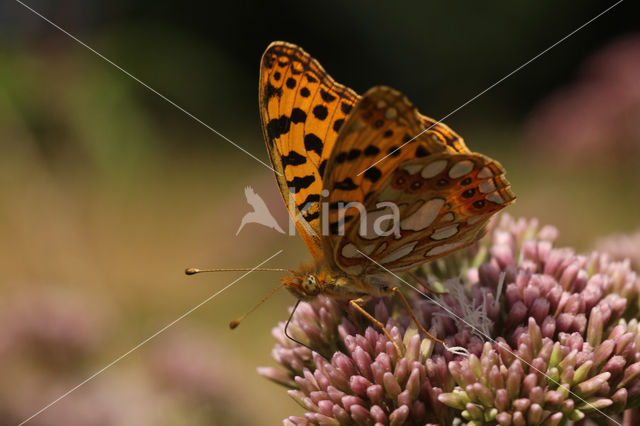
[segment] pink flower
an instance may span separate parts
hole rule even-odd
[[[616,416],[640,403],[640,328],[637,321],[640,281],[627,262],[616,262],[601,254],[577,255],[571,249],[553,248],[558,231],[551,227],[539,228],[536,221],[514,220],[506,214],[493,222],[487,238],[475,246],[424,267],[419,272],[432,285],[443,284],[449,293],[429,300],[408,289],[405,293],[410,299],[422,325],[449,345],[467,348],[469,357],[454,354],[417,332],[406,311],[396,300],[374,300],[366,307],[405,348],[400,357],[391,342],[357,313],[339,302],[323,297],[299,305],[289,327],[292,336],[315,350],[298,345],[283,335],[283,322],[273,330],[277,343],[272,355],[281,368],[260,368],[259,373],[290,388],[289,395],[306,410],[304,417],[289,417],[284,424],[454,424],[559,424],[591,417]]]

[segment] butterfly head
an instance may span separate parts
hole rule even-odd
[[[323,273],[309,272],[304,272],[306,273],[295,274],[291,276],[282,277],[282,281],[285,287],[290,291],[298,298],[304,300],[314,297],[322,292],[325,285],[325,277]]]

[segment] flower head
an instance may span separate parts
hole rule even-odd
[[[418,271],[424,283],[408,282],[424,294],[405,288],[420,323],[433,335],[444,340],[447,346],[461,346],[471,354],[467,357],[452,353],[420,333],[402,305],[393,300],[375,299],[366,306],[405,350],[400,357],[385,336],[358,313],[340,302],[323,297],[299,305],[288,328],[291,336],[309,347],[302,346],[285,337],[282,323],[273,330],[277,343],[272,355],[282,368],[260,368],[259,373],[291,388],[289,393],[306,411],[304,417],[289,417],[284,424],[455,424],[560,424],[588,417],[612,417],[640,403],[640,338],[637,319],[640,281],[627,262],[612,261],[605,254],[577,255],[572,250],[553,248],[558,231],[551,227],[539,227],[536,221],[515,220],[505,214],[491,226],[488,238],[471,248],[435,262]],[[426,294],[426,283],[433,288],[445,288],[447,294]]]

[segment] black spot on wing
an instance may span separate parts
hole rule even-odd
[[[291,117],[291,122],[295,124],[305,122],[307,118],[307,114],[301,109],[299,108],[295,108],[292,110]]]
[[[265,94],[264,103],[267,104],[270,99],[275,96],[280,97],[282,96],[282,88],[277,88],[274,86],[269,82],[268,82],[265,88]]]
[[[329,103],[335,100],[337,98],[333,95],[332,95],[323,89],[321,89],[320,92],[321,97],[325,102]]]
[[[279,81],[281,77],[281,73],[278,71],[277,71],[273,74],[274,80]]]
[[[315,181],[315,176],[311,175],[300,177],[296,177],[288,182],[287,180],[287,185],[290,190],[290,192],[294,194],[298,192],[302,189],[307,188]]]
[[[393,146],[389,148],[388,153],[391,157],[396,157],[401,154],[401,150],[399,146]]]
[[[344,119],[338,119],[334,121],[333,126],[333,130],[338,133],[341,127],[344,122]]]
[[[296,81],[294,78],[291,77],[286,80],[286,86],[291,89],[295,88],[297,82]]]
[[[327,160],[326,159],[322,161],[318,168],[319,173],[322,178],[324,176],[324,172],[327,162]]]
[[[415,154],[415,156],[419,158],[422,157],[428,156],[430,153],[424,146],[421,145],[417,147]]]
[[[341,104],[341,110],[344,114],[348,115],[351,111],[353,107],[350,104],[343,102]]]
[[[348,153],[343,151],[343,152],[338,153],[335,158],[336,163],[340,164],[344,163],[347,159]]]
[[[388,138],[392,136],[393,135],[393,131],[390,129],[387,130],[383,133],[383,137],[386,138]]]
[[[484,207],[485,205],[485,200],[478,200],[473,203],[473,207],[480,209]]]
[[[290,129],[290,118],[284,115],[280,117],[273,119],[269,121],[266,127],[267,131],[267,135],[270,141],[278,138],[282,135],[288,133]]]
[[[298,210],[302,212],[306,211],[310,208],[312,204],[317,202],[320,201],[320,195],[318,194],[309,194],[305,199],[303,202],[298,205],[297,206]]]
[[[306,97],[310,96],[310,92],[308,88],[306,87],[302,87],[304,88],[300,89],[300,94],[301,96],[306,98]]]
[[[343,180],[338,182],[334,182],[334,189],[343,190],[354,190],[358,188],[358,185],[355,184],[351,178],[348,177]]]
[[[303,164],[307,161],[306,157],[300,154],[295,151],[291,151],[289,154],[281,156],[281,159],[283,167],[285,167],[288,165],[293,165],[295,166]]]
[[[364,174],[364,177],[370,181],[376,183],[374,182],[378,181],[381,176],[381,172],[378,168],[374,167],[370,167],[372,168],[367,169]]]
[[[317,211],[316,212],[308,214],[303,214],[303,218],[308,222],[310,222],[320,217],[320,213],[321,212]]]
[[[316,83],[318,80],[314,77],[309,74],[307,74],[306,77],[308,82],[312,83]]]
[[[274,55],[269,55],[271,54],[267,55],[264,55],[263,62],[263,66],[268,69],[270,69],[273,67],[275,60],[276,56]]]
[[[337,235],[339,232],[340,225],[339,222],[333,222],[329,224],[329,233],[332,235]]]
[[[312,133],[307,133],[304,138],[304,146],[307,151],[313,151],[320,155],[321,155],[323,147],[323,142],[319,137]]]
[[[327,108],[323,105],[318,105],[314,107],[312,111],[315,117],[320,120],[324,120],[327,116],[328,112]]]
[[[348,152],[347,156],[347,160],[350,161],[352,161],[359,157],[361,153],[361,150],[359,149],[352,149]]]
[[[343,151],[339,153],[335,156],[335,159],[338,164],[342,164],[346,161],[352,161],[358,158],[362,153],[363,152],[359,149],[355,149],[355,148],[348,151]]]
[[[380,151],[379,148],[374,145],[370,145],[365,148],[364,153],[365,156],[373,156],[377,155]]]

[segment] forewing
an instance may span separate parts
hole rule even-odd
[[[298,229],[311,252],[317,257],[320,253],[320,233],[319,204],[322,188],[322,175],[340,128],[358,98],[354,91],[337,83],[329,76],[318,62],[297,46],[283,42],[274,42],[266,50],[261,60],[259,91],[260,112],[264,136],[273,167],[281,174],[276,176],[284,200],[294,221],[301,214],[304,219],[295,221]]]
[[[339,206],[354,202],[363,203],[382,185],[386,177],[392,173],[404,161],[449,151],[446,145],[441,142],[439,136],[425,127],[417,111],[404,95],[390,88],[381,86],[370,89],[359,101],[343,126],[328,163],[324,178],[324,187],[330,192],[323,200],[328,208],[323,214],[324,235],[340,233],[340,211]],[[348,224],[355,217],[348,211],[343,221]]]

